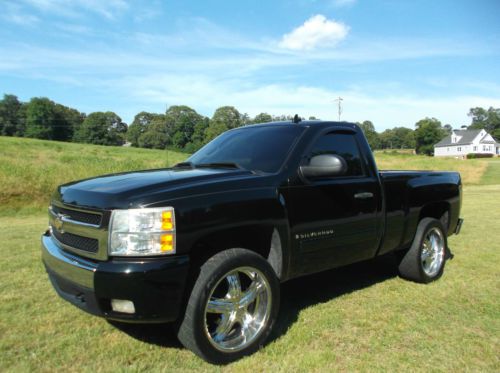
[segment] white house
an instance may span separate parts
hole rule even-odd
[[[452,134],[443,139],[434,146],[434,156],[447,156],[464,157],[470,153],[493,154],[500,154],[500,144],[496,142],[494,138],[483,129],[478,130],[453,130]]]

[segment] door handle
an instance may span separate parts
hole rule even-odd
[[[358,193],[354,194],[354,198],[359,199],[364,199],[373,198],[373,193],[369,192],[360,192],[362,193]]]

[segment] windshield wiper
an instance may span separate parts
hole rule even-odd
[[[213,162],[211,163],[203,163],[194,165],[194,167],[199,168],[226,168],[243,169],[239,164],[232,162]]]

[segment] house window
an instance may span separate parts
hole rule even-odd
[[[459,152],[461,152],[461,147],[458,147],[457,150]]]
[[[448,146],[447,151],[448,153],[450,150]]]
[[[487,151],[487,148],[484,144],[483,147],[483,151]]]
[[[474,146],[473,149],[473,151],[477,151],[477,146]]]

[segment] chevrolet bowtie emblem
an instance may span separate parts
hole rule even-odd
[[[58,213],[60,214],[57,214],[54,220],[54,226],[60,233],[64,233],[64,228],[63,230],[64,222],[64,218],[67,218],[68,216],[69,215],[62,214]]]

